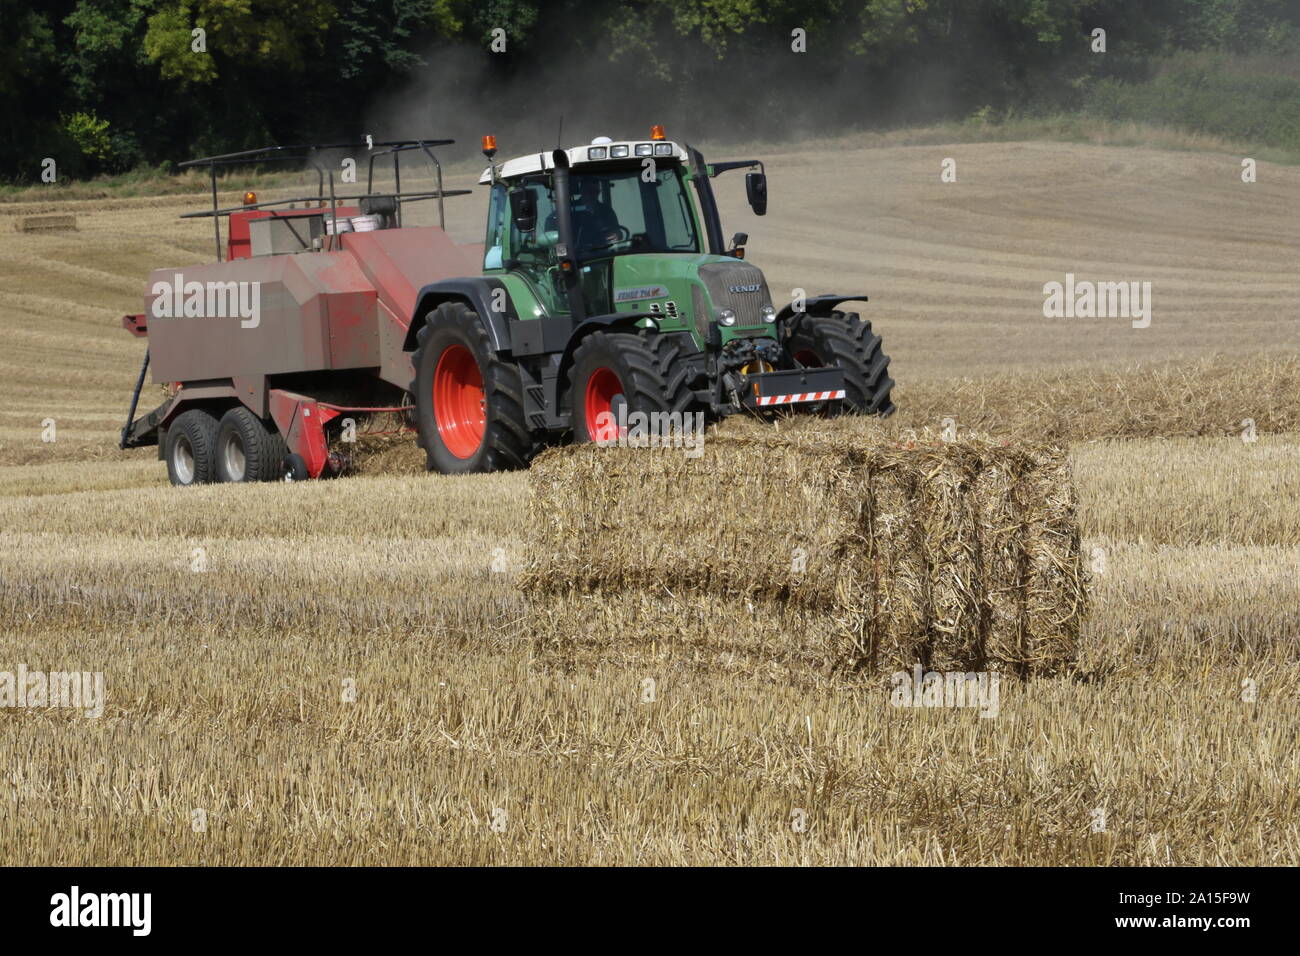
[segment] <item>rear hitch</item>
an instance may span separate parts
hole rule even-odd
[[[326,465],[326,471],[330,477],[336,477],[349,470],[352,466],[352,459],[350,455],[336,451],[331,451],[328,455]]]

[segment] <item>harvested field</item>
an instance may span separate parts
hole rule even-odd
[[[1129,364],[1114,367],[1061,370],[1036,369],[900,387],[896,392],[900,406],[896,424],[933,428],[949,417],[959,429],[1062,443],[1113,438],[1194,437],[1238,437],[1252,429],[1256,434],[1300,431],[1300,354],[1293,352],[1233,357],[1222,355],[1192,360]]]
[[[573,548],[552,528],[559,558],[588,576],[632,575],[603,601],[581,591],[542,598],[519,587],[534,538],[526,473],[458,479],[423,474],[422,453],[403,435],[360,435],[354,478],[312,484],[172,490],[153,455],[114,450],[143,347],[117,324],[136,309],[148,270],[210,258],[209,232],[175,217],[193,197],[4,204],[0,219],[75,213],[78,233],[22,233],[0,222],[0,666],[103,671],[108,705],[96,720],[56,708],[0,708],[0,837],[16,864],[860,864],[1295,865],[1300,862],[1300,486],[1300,272],[1300,231],[1294,213],[1300,170],[1261,163],[1259,184],[1243,187],[1233,155],[1035,143],[870,148],[846,140],[834,171],[820,148],[762,151],[772,183],[771,215],[751,229],[750,256],[780,288],[860,290],[893,359],[900,413],[886,423],[857,423],[889,443],[955,426],[958,447],[984,432],[1017,448],[1064,447],[1077,503],[1078,544],[1063,551],[1086,567],[1089,599],[1066,669],[1002,682],[996,719],[969,708],[897,708],[886,680],[834,667],[836,614],[762,589],[840,586],[831,563],[789,578],[792,540],[771,547],[771,527],[824,547],[856,548],[845,512],[815,512],[839,487],[827,479],[741,507],[765,480],[740,451],[756,426],[733,420],[707,439],[706,454],[732,454],[737,504],[682,496],[679,508],[721,520],[712,543],[741,556],[739,565],[687,550],[669,513],[641,511],[664,535]],[[1156,281],[1152,327],[1043,320],[1041,285],[1069,271]],[[447,208],[461,242],[481,236],[482,191]],[[687,464],[677,452],[646,451],[635,467],[659,475],[661,497]],[[633,558],[700,593],[655,594]],[[743,219],[743,188],[721,185],[724,217]],[[935,172],[944,155],[958,158],[961,185],[941,186]],[[861,185],[848,199],[830,186],[841,175]],[[56,420],[57,440],[41,441],[45,418]],[[206,833],[190,825],[195,808],[207,812]]]

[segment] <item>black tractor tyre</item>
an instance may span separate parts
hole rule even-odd
[[[870,322],[862,319],[856,314],[835,311],[823,316],[805,315],[788,343],[787,350],[794,366],[839,366],[845,372],[845,398],[838,408],[864,414],[887,416],[896,411],[890,395],[894,382],[888,373],[890,358],[883,352],[881,337],[873,332]]]
[[[417,335],[417,346],[413,359],[416,377],[411,389],[414,399],[418,443],[426,453],[428,470],[449,474],[504,471],[526,467],[535,449],[524,412],[523,389],[517,365],[497,357],[480,317],[462,302],[448,302],[433,311]]]
[[[218,422],[216,417],[204,409],[191,409],[182,413],[171,423],[166,432],[164,454],[171,484],[182,487],[210,483],[215,479],[215,468]]]
[[[594,332],[587,336],[575,351],[568,378],[574,444],[593,441],[589,420],[587,396],[594,377],[599,382],[603,372],[617,378],[628,413],[687,413],[692,409],[696,396],[689,386],[690,370],[682,360],[682,348],[673,338],[652,333]],[[617,416],[616,407],[607,409]]]
[[[229,409],[220,420],[215,447],[215,479],[222,482],[259,482],[276,480],[281,477],[281,463],[287,452],[287,447],[283,438],[273,426],[269,426],[245,406],[240,405]]]

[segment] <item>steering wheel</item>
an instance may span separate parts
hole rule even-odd
[[[616,224],[602,232],[601,237],[606,241],[602,244],[589,247],[587,251],[594,252],[612,249],[624,243],[631,244],[632,234],[628,228],[620,224]]]

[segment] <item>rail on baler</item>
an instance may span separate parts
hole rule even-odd
[[[444,190],[442,166],[432,148],[454,144],[453,139],[422,139],[377,142],[368,141],[264,147],[190,160],[177,164],[179,169],[208,167],[210,173],[212,209],[182,214],[181,218],[213,218],[216,259],[222,261],[221,217],[235,213],[315,201],[322,208],[326,200],[325,189],[327,180],[331,219],[336,219],[338,202],[368,198],[373,195],[375,160],[391,154],[393,161],[394,190],[383,195],[396,200],[397,226],[401,226],[401,204],[437,198],[440,228],[445,228],[444,197],[471,194],[470,190]],[[259,165],[265,163],[301,161],[318,173],[317,196],[301,196],[224,208],[219,207],[217,171],[219,167]],[[349,196],[336,194],[333,169],[327,170],[313,159],[311,154],[326,151],[362,148],[368,151],[367,193]],[[438,186],[435,190],[402,194],[401,189],[400,154],[417,149],[431,161]]]

